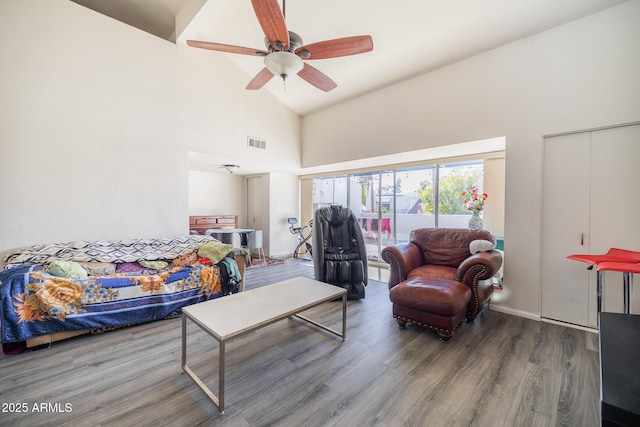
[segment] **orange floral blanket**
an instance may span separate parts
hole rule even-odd
[[[130,325],[165,318],[180,310],[183,306],[222,296],[222,279],[219,265],[204,265],[199,264],[140,273],[116,273],[105,276],[91,276],[84,280],[55,277],[45,272],[42,266],[26,265],[10,268],[0,273],[0,314],[2,322],[1,333],[3,343],[18,342],[42,335],[63,331],[95,329]]]

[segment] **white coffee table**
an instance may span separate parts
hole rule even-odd
[[[306,321],[345,340],[346,336],[346,289],[303,277],[299,277],[270,285],[200,303],[182,308],[182,372],[186,372],[207,395],[219,409],[220,413],[224,414],[225,356],[225,345],[227,341],[280,320],[293,316]],[[187,339],[187,318],[219,342],[219,384],[217,397],[187,365],[186,357]],[[299,314],[304,311],[323,303],[342,297],[342,332],[337,331]]]

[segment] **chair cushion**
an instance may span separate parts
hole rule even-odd
[[[415,277],[398,284],[390,290],[390,300],[395,304],[417,310],[447,316],[454,316],[465,311],[468,303],[471,297],[471,290],[463,283],[451,280]]]
[[[430,264],[443,265],[457,268],[463,261],[471,255],[469,248],[470,243],[474,240],[485,240],[495,243],[495,240],[491,233],[485,230],[475,230],[444,228],[426,228],[411,231],[410,240],[416,244],[421,250],[426,264]]]
[[[407,276],[408,279],[413,277],[434,278],[453,280],[455,280],[457,269],[453,267],[438,265],[427,264],[414,269],[409,272]]]

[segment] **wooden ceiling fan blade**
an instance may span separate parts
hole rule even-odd
[[[289,50],[289,35],[283,13],[278,3],[278,0],[252,0],[252,4],[259,23],[266,37],[269,41],[272,47],[277,50]]]
[[[187,40],[187,44],[192,47],[193,47],[223,52],[256,56],[265,56],[269,53],[263,50],[245,47],[216,43],[201,41],[191,40]]]
[[[328,92],[332,90],[337,87],[336,83],[322,72],[306,63],[305,63],[302,70],[297,74],[304,80],[321,90]]]
[[[250,81],[246,88],[248,90],[256,90],[262,88],[265,84],[269,82],[274,75],[269,69],[265,67]]]
[[[296,49],[295,53],[299,55],[306,50],[311,54],[308,58],[301,54],[301,58],[313,60],[333,58],[358,54],[368,52],[373,50],[373,42],[371,36],[366,35],[362,36],[354,36],[324,41],[310,44]]]

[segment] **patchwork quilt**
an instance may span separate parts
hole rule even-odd
[[[177,238],[122,241],[106,241],[76,242],[41,245],[21,250],[7,258],[8,265],[0,274],[0,303],[1,337],[3,343],[21,342],[38,336],[62,331],[91,330],[124,326],[165,318],[180,311],[183,306],[223,296],[237,291],[241,278],[235,261],[231,258],[225,258],[217,264],[209,265],[199,262],[192,265],[178,266],[169,266],[160,270],[146,270],[134,272],[119,272],[97,276],[89,275],[87,279],[72,279],[50,275],[45,269],[45,265],[53,260],[68,260],[90,262],[129,262],[158,259],[168,260],[196,251],[199,245],[213,239],[209,236],[186,236]]]

